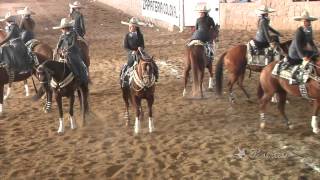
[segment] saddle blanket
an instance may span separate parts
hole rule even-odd
[[[288,80],[290,84],[297,84],[306,83],[310,77],[311,72],[309,69],[308,71],[301,69],[300,65],[293,65],[286,67],[282,67],[282,65],[283,61],[279,61],[275,66],[272,71],[272,75],[277,76],[284,79]]]

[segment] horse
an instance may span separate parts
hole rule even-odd
[[[228,84],[229,98],[230,102],[234,103],[233,87],[236,82],[240,88],[248,99],[249,100],[250,99],[250,95],[249,94],[245,89],[243,85],[246,69],[249,69],[251,75],[251,71],[258,72],[262,72],[260,71],[264,68],[263,67],[248,65],[247,62],[247,45],[245,44],[241,44],[231,48],[222,54],[217,62],[216,67],[216,75],[215,73],[216,79],[216,93],[221,96],[222,91],[223,69],[224,64],[229,73],[228,80]],[[282,55],[286,55],[288,52],[289,47],[291,43],[291,40],[289,40],[279,44],[280,50]]]
[[[299,85],[290,85],[288,81],[284,79],[277,77],[273,76],[272,73],[273,69],[277,62],[273,62],[265,67],[262,71],[260,75],[259,84],[257,94],[259,99],[260,105],[260,128],[264,129],[266,124],[265,119],[265,113],[267,105],[274,93],[278,93],[279,100],[278,103],[278,109],[282,118],[286,124],[287,128],[291,129],[294,128],[292,124],[285,113],[286,96],[288,94],[299,97],[302,96],[299,89]],[[319,129],[317,116],[320,108],[320,85],[319,87],[320,79],[320,58],[317,58],[314,62],[314,70],[306,84],[307,96],[313,100],[313,115],[311,121],[311,126],[315,134],[320,134],[320,129]]]
[[[196,45],[187,46],[186,50],[186,54],[184,72],[184,85],[183,96],[186,96],[187,90],[186,90],[189,77],[189,73],[192,68],[193,85],[192,86],[193,97],[198,96],[200,92],[200,97],[203,98],[203,86],[204,70],[206,66],[207,60],[204,47],[200,44],[196,44]]]
[[[33,53],[37,56],[39,63],[41,63],[45,61],[53,58],[53,53],[52,49],[48,44],[38,41],[33,45],[32,49],[31,49]],[[10,96],[12,84],[10,82],[9,85],[7,89],[6,93],[4,97],[4,101],[5,100]],[[27,84],[27,80],[24,80],[24,84],[26,95],[27,96],[29,96],[29,89]],[[1,30],[0,31],[0,41],[2,41],[6,36],[6,35],[5,31]]]
[[[65,62],[51,61],[46,61],[37,68],[37,75],[42,86],[45,90],[50,99],[52,96],[52,91],[55,95],[55,98],[58,106],[59,112],[59,123],[58,134],[64,133],[64,122],[62,104],[62,97],[68,97],[70,102],[69,111],[69,118],[71,126],[70,125],[71,129],[76,129],[77,126],[74,117],[73,109],[75,98],[74,92],[77,91],[79,98],[80,102],[80,106],[82,113],[82,122],[83,126],[86,125],[86,115],[89,111],[88,97],[89,93],[88,84],[86,83],[80,83],[75,79],[73,74],[70,69]]]
[[[153,62],[153,57],[147,57],[143,55],[139,56],[139,61],[132,72],[132,80],[129,86],[121,86],[123,99],[125,103],[125,107],[126,111],[124,116],[127,117],[126,126],[130,125],[129,124],[129,101],[131,102],[136,113],[134,131],[137,135],[140,130],[140,122],[142,114],[141,102],[142,98],[147,100],[149,119],[148,124],[149,122],[149,131],[151,134],[154,130],[154,123],[152,111],[152,106],[154,102],[155,84],[155,77],[154,73],[155,73]]]
[[[49,45],[41,42],[40,43],[34,46],[33,51],[35,55],[36,55],[39,63],[40,64],[48,60],[52,59],[52,50]],[[11,84],[11,78],[7,71],[4,67],[0,67],[0,114],[4,113],[3,112],[4,89],[4,85],[8,83]],[[35,72],[35,66],[32,71],[27,73],[21,74],[14,74],[14,79],[12,79],[13,82],[25,81],[31,76],[36,73]],[[0,41],[1,41],[6,37],[6,33],[4,31],[0,30]],[[46,109],[51,109],[51,105],[50,103],[48,104],[47,102]],[[10,91],[10,85],[6,95],[8,97],[9,97]]]

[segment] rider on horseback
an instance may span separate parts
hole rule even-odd
[[[32,14],[36,14],[35,13],[31,11],[28,7],[26,7],[22,10],[18,10],[20,11],[16,12],[22,16],[21,21],[19,27],[20,28],[22,32],[21,33],[21,37],[24,43],[27,43],[29,40],[34,39],[34,32],[35,23],[33,19],[31,17]]]
[[[0,46],[2,46],[0,49],[0,59],[2,62],[0,62],[2,65],[3,63],[7,65],[9,70],[13,70],[16,72],[30,71],[32,67],[32,62],[30,56],[29,56],[27,48],[23,42],[20,37],[20,30],[18,26],[15,21],[16,17],[12,15],[9,11],[4,18],[0,20],[0,22],[2,21],[6,22],[6,26],[5,28],[7,35],[5,39],[1,42],[0,41]],[[5,45],[3,44],[8,43]]]
[[[212,43],[213,39],[212,34],[213,36],[212,31],[215,30],[216,26],[214,20],[208,14],[211,9],[207,7],[207,4],[205,3],[199,3],[195,11],[199,12],[200,16],[197,20],[196,22],[195,31],[192,36],[191,39],[192,40],[199,40],[203,42],[203,43],[207,43],[206,46],[209,46],[212,48]],[[210,51],[209,57],[212,57],[213,55],[212,51],[211,53]],[[209,47],[205,47],[207,48],[211,49]]]
[[[83,8],[79,1],[75,1],[73,4],[69,4],[70,9],[70,13],[69,15],[74,21],[73,29],[80,37],[84,38],[85,33],[86,33],[84,21],[84,18],[81,12],[80,11],[81,8]]]
[[[261,50],[270,46],[271,46],[272,40],[270,35],[269,32],[270,31],[278,36],[282,36],[279,32],[272,28],[269,24],[270,24],[269,13],[275,12],[276,11],[272,9],[267,7],[268,6],[263,6],[259,8],[256,11],[259,16],[258,25],[258,30],[256,34],[256,36],[254,40],[254,45],[258,48],[256,49]]]
[[[302,68],[305,69],[306,65],[307,65],[311,58],[315,58],[315,54],[317,56],[319,52],[313,40],[313,36],[312,32],[311,21],[314,21],[318,19],[314,17],[311,17],[307,11],[304,11],[301,16],[297,17],[294,18],[294,20],[303,22],[303,25],[298,28],[296,32],[295,36],[289,48],[289,54],[288,61],[290,65],[299,64],[300,64],[302,60]]]
[[[62,33],[57,44],[57,46],[54,53],[57,54],[62,54],[66,59],[68,63],[71,70],[75,76],[80,82],[81,83],[87,83],[88,81],[88,75],[86,66],[83,61],[80,54],[80,47],[79,49],[77,42],[76,44],[77,39],[77,35],[78,36],[76,32],[72,30],[73,26],[73,21],[70,20],[66,18],[62,18],[61,21],[60,26],[54,27],[52,28],[55,29],[61,29]]]
[[[129,25],[129,31],[126,35],[124,41],[124,47],[128,54],[128,58],[127,67],[121,72],[125,74],[126,74],[126,71],[134,65],[134,62],[138,61],[138,55],[142,55],[143,56],[144,55],[143,49],[144,51],[144,39],[139,26],[140,26],[139,22],[137,18],[134,17],[130,19],[129,23],[125,23],[123,24]],[[155,76],[157,82],[159,76],[158,69],[158,68],[155,62],[154,61],[152,62],[155,69]],[[123,76],[123,75],[124,74],[120,75]],[[143,53],[143,54],[139,54],[142,53]]]

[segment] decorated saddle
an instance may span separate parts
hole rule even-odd
[[[214,56],[214,45],[210,43],[207,42],[205,43],[199,40],[191,40],[187,45],[188,47],[193,46],[203,46],[205,49],[205,53],[208,58],[209,61],[212,61]]]
[[[266,48],[262,49],[258,49],[255,44],[253,40],[252,40],[247,43],[247,53],[248,65],[250,65],[264,67],[266,66],[274,60],[280,60],[280,52],[279,52],[275,49],[271,47]]]

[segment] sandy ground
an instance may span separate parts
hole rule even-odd
[[[231,106],[226,96],[217,99],[214,92],[206,92],[206,98],[202,100],[193,100],[182,98],[183,83],[181,78],[184,54],[184,46],[190,33],[169,32],[160,28],[143,28],[148,52],[154,56],[160,68],[160,81],[157,85],[154,112],[156,132],[152,134],[147,133],[147,120],[142,121],[143,133],[134,137],[133,127],[125,128],[124,107],[119,86],[118,77],[121,65],[125,62],[125,54],[121,44],[128,27],[120,24],[120,20],[127,20],[129,16],[119,11],[95,2],[85,2],[87,7],[84,12],[88,29],[87,39],[90,45],[92,63],[91,72],[93,83],[90,88],[90,113],[88,126],[71,131],[67,122],[66,134],[57,136],[58,113],[55,105],[52,113],[44,114],[42,110],[43,102],[32,102],[29,97],[24,97],[22,83],[14,84],[13,97],[5,102],[5,114],[0,117],[0,179],[196,179],[320,179],[320,172],[316,168],[320,155],[319,150],[320,146],[319,137],[312,134],[310,125],[311,115],[311,107],[307,101],[299,98],[290,97],[290,104],[286,105],[289,117],[296,127],[292,130],[286,130],[284,124],[279,118],[275,105],[271,105],[268,112],[268,126],[263,132],[258,129],[259,122],[258,105],[255,93],[258,75],[254,74],[251,79],[246,78],[245,84],[252,96],[252,102],[248,103],[239,89],[235,91],[237,102]],[[68,11],[67,2],[62,0],[26,0],[22,2],[15,0],[1,0],[0,5],[1,16],[8,9],[29,5],[37,14],[34,18],[37,22],[37,37],[54,47],[59,35],[58,31],[51,30],[52,26],[59,24],[60,18],[66,15]],[[217,57],[224,51],[235,44],[247,42],[254,33],[243,31],[226,31],[222,31]],[[292,36],[292,32],[286,32],[285,40]],[[236,156],[241,150],[245,150],[243,156]],[[79,114],[78,102],[75,113]],[[67,110],[67,100],[65,100],[65,110]],[[320,40],[318,32],[316,38]]]

